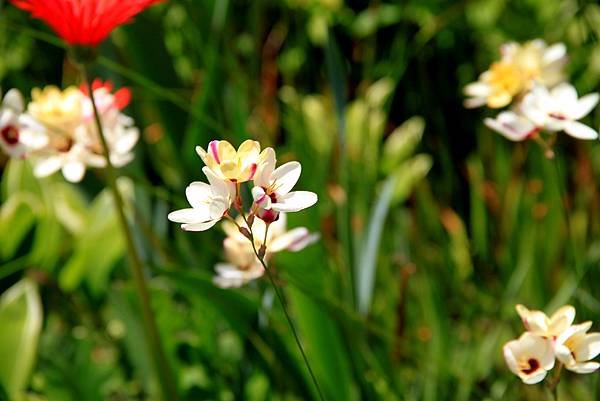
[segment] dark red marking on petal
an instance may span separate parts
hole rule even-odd
[[[7,125],[1,130],[0,134],[5,142],[9,145],[13,146],[17,144],[19,141],[19,132],[18,128],[13,125]]]
[[[534,372],[539,369],[540,365],[537,359],[531,358],[527,360],[529,367],[530,368],[524,369],[522,371],[523,373],[528,374],[528,375],[533,373]]]
[[[252,163],[251,168],[251,170],[250,174],[249,179],[253,179],[253,178],[255,174],[257,169],[257,165],[256,163]]]

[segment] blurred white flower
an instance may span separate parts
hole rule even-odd
[[[567,83],[563,83],[550,90],[540,85],[536,85],[523,99],[521,109],[524,115],[535,125],[546,129],[550,131],[564,131],[571,136],[581,139],[596,139],[598,135],[597,131],[577,121],[586,116],[596,105],[599,99],[599,95],[594,93],[578,98],[577,92],[573,86]]]
[[[544,379],[548,371],[553,368],[555,362],[555,358],[551,340],[540,337],[529,332],[525,332],[518,340],[513,340],[505,344],[503,348],[503,352],[506,363],[510,370],[520,378],[525,384],[533,384],[538,383]]]
[[[568,305],[561,307],[550,317],[541,311],[537,310],[528,310],[525,306],[518,304],[516,307],[517,312],[521,318],[526,329],[533,334],[543,337],[553,339],[560,335],[571,326],[574,320],[576,311],[572,306]]]
[[[528,119],[522,115],[512,111],[505,111],[498,114],[495,119],[487,118],[484,121],[485,125],[499,133],[508,139],[514,141],[522,141],[527,139],[538,133],[540,129]]]
[[[26,156],[31,158],[34,165],[34,174],[39,177],[47,176],[61,170],[67,181],[76,182],[82,181],[87,167],[106,167],[106,161],[103,154],[101,142],[94,118],[91,100],[86,91],[72,86],[62,91],[55,86],[48,86],[42,89],[36,88],[32,91],[32,100],[27,107],[27,111],[20,116],[19,122],[23,125],[18,134],[24,138],[23,142],[27,145]],[[110,161],[118,168],[133,160],[133,149],[139,138],[139,131],[133,125],[133,120],[120,112],[129,102],[129,91],[123,88],[113,93],[111,84],[94,81],[94,98],[97,103],[103,130],[109,150]],[[33,145],[29,138],[37,138],[37,146]]]
[[[480,75],[479,80],[467,85],[464,90],[465,94],[470,97],[465,102],[465,106],[470,108],[486,105],[491,108],[500,108],[509,105],[515,97],[531,89],[535,81],[550,87],[560,83],[564,78],[562,70],[566,61],[566,48],[562,42],[548,47],[543,40],[534,40],[521,45],[517,43],[508,43],[501,47],[501,60],[492,64],[489,69]]]
[[[47,141],[46,135],[41,132],[43,129],[35,124],[33,120],[23,113],[24,109],[24,102],[21,93],[15,89],[11,89],[6,93],[0,106],[0,146],[10,157],[17,158],[25,158],[28,152],[39,149],[46,145]]]
[[[301,166],[299,162],[294,161],[286,163],[275,169],[276,162],[275,153],[271,147],[264,150],[264,158],[261,158],[261,162],[258,170],[254,178],[254,186],[252,190],[253,199],[257,208],[256,216],[268,222],[276,221],[279,212],[294,212],[302,210],[315,204],[318,199],[315,193],[307,191],[298,191],[290,192],[293,187],[297,182],[301,173]]]
[[[580,324],[571,326],[559,335],[555,342],[555,349],[556,357],[564,364],[566,369],[582,374],[596,372],[600,367],[600,362],[589,362],[600,354],[600,333],[593,333],[587,334],[587,331],[591,328],[592,322],[587,322]]]
[[[181,223],[181,229],[188,231],[204,231],[210,228],[220,221],[230,208],[235,190],[235,186],[232,182],[225,181],[215,175],[212,170],[205,166],[202,170],[208,178],[209,184],[202,182],[192,182],[186,189],[186,196],[188,201],[192,207],[179,210],[169,213],[168,219],[174,222]]]
[[[260,152],[260,145],[257,141],[247,140],[242,143],[237,150],[228,142],[222,140],[212,140],[205,151],[201,146],[196,146],[196,151],[208,168],[212,170],[215,175],[224,180],[236,183],[245,182],[252,179],[256,171]]]
[[[222,226],[227,236],[224,241],[224,247],[227,263],[220,263],[215,266],[217,274],[213,280],[216,285],[223,288],[242,286],[250,281],[260,277],[264,274],[264,268],[256,256],[250,240],[242,234],[233,222],[225,221]],[[286,213],[282,213],[278,220],[269,225],[267,233],[265,261],[269,260],[275,253],[283,251],[299,251],[319,239],[319,234],[311,233],[303,226],[286,231]],[[252,226],[252,231],[254,235],[254,245],[258,251],[263,244],[266,227],[265,222],[259,219],[255,219]],[[238,225],[243,226],[245,221],[239,216],[236,220]]]

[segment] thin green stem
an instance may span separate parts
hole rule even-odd
[[[163,350],[157,325],[151,307],[150,296],[143,270],[143,265],[135,245],[134,239],[127,220],[124,209],[124,202],[117,185],[117,173],[110,159],[110,152],[94,97],[92,85],[88,77],[87,66],[83,65],[82,70],[83,77],[88,89],[94,113],[94,118],[106,163],[106,170],[109,185],[113,194],[115,205],[126,242],[129,260],[142,313],[142,319],[147,341],[159,380],[161,392],[164,400],[175,401],[179,399],[177,392],[174,378]]]
[[[552,398],[553,401],[558,401],[558,385],[560,381],[560,375],[562,370],[563,364],[559,363],[555,370],[554,374],[553,375],[550,379],[547,384],[547,386],[551,394]]]
[[[325,401],[325,399],[315,374],[314,373],[301,342],[294,323],[290,316],[284,296],[279,287],[276,283],[274,278],[264,259],[264,256],[261,256],[256,248],[254,241],[254,234],[251,227],[249,225],[248,228],[252,238],[249,239],[256,257],[260,262],[263,267],[276,294],[284,312],[286,318],[294,337],[297,346],[300,352],[321,401]],[[263,245],[264,247],[266,243],[267,233],[269,225],[267,225]],[[245,221],[247,222],[245,215],[241,213]]]

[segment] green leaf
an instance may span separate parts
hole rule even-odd
[[[29,377],[32,371],[36,356],[37,347],[43,319],[41,303],[36,285],[28,279],[24,279],[7,290],[0,298],[0,356],[0,382],[12,401],[21,399],[29,381]]]

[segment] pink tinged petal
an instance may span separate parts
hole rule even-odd
[[[570,106],[568,114],[569,119],[578,120],[588,115],[597,104],[600,97],[598,93],[593,93],[584,96]]]
[[[315,242],[320,238],[319,234],[310,233],[306,227],[299,227],[289,231],[274,239],[268,246],[268,250],[272,252],[278,252],[284,250],[295,252],[302,250],[307,246]]]
[[[62,173],[66,180],[70,182],[75,183],[80,182],[83,178],[85,174],[85,165],[78,161],[68,161],[62,168]]]
[[[538,132],[537,127],[527,119],[513,112],[503,112],[498,115],[496,119],[486,118],[484,121],[485,125],[511,140],[516,141],[524,140]]]
[[[283,164],[272,172],[271,178],[275,184],[275,192],[279,195],[284,195],[288,194],[297,182],[300,176],[301,172],[301,164],[295,161],[294,161]]]
[[[542,62],[546,65],[562,60],[566,57],[566,46],[562,43],[558,43],[548,47],[545,51],[542,58]]]
[[[213,158],[217,163],[218,164],[220,164],[220,160],[219,156],[218,147],[219,141],[214,140],[209,143],[209,150]]]
[[[186,231],[204,231],[209,229],[215,225],[219,220],[220,219],[214,219],[216,220],[212,220],[205,222],[200,223],[196,223],[182,224],[181,227],[182,229]]]
[[[272,209],[279,212],[296,212],[304,209],[309,207],[313,205],[317,202],[318,198],[316,194],[312,192],[306,191],[294,191],[296,192],[291,192],[277,200],[278,202],[272,204]]]
[[[206,183],[197,181],[198,182],[192,182],[185,190],[187,199],[189,203],[193,208],[198,209],[206,208],[208,202],[213,195],[212,187]]]
[[[593,359],[600,354],[600,333],[592,333],[587,335],[586,335],[575,351],[576,359],[580,361],[585,361]]]
[[[202,209],[186,208],[169,213],[167,217],[170,221],[178,223],[191,223],[189,224],[198,223],[202,223],[206,222],[209,218],[208,212],[206,209]]]
[[[254,202],[262,208],[267,210],[272,208],[271,207],[271,199],[266,193],[263,188],[259,187],[253,187],[251,192],[253,197]]]
[[[569,121],[564,124],[563,128],[566,133],[571,136],[575,138],[587,140],[592,140],[598,138],[598,132],[591,128],[586,125],[576,121]]]
[[[50,175],[54,173],[60,169],[62,165],[62,159],[58,156],[53,156],[46,158],[36,162],[34,169],[34,175],[37,177],[45,177]]]
[[[568,369],[577,373],[582,374],[586,374],[593,373],[599,370],[600,368],[600,363],[594,362],[586,362],[584,363],[579,363],[571,367],[565,367]]]

